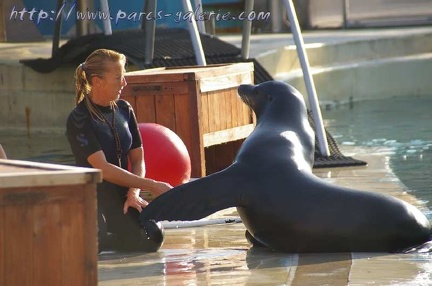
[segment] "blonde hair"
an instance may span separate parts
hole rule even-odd
[[[81,63],[76,69],[75,74],[75,86],[76,88],[75,105],[78,105],[81,101],[85,100],[85,103],[92,116],[95,116],[101,120],[103,120],[99,115],[92,102],[89,96],[92,86],[92,80],[94,76],[103,76],[108,70],[111,64],[119,61],[124,65],[126,65],[126,59],[125,55],[112,50],[106,49],[99,49],[94,51],[86,58],[85,62]]]

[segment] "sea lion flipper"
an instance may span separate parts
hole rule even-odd
[[[154,199],[149,205],[144,208],[140,215],[140,220],[154,220],[158,221],[167,220],[180,220],[184,221],[201,219],[219,210],[225,209],[230,207],[239,206],[241,188],[241,177],[236,170],[236,166],[233,165],[228,168],[220,172],[181,185],[174,188]]]

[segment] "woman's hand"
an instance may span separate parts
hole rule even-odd
[[[130,188],[127,194],[126,202],[125,200],[123,211],[125,215],[126,214],[129,207],[132,207],[136,209],[140,212],[141,212],[144,207],[148,205],[148,202],[144,200],[144,199],[140,197],[140,190],[135,188]]]
[[[150,192],[156,196],[158,196],[164,193],[172,188],[174,188],[168,183],[159,181],[155,181],[154,184],[151,189],[149,189]]]

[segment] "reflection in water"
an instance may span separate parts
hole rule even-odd
[[[429,254],[348,253],[295,254],[285,253],[277,253],[264,248],[250,248],[244,237],[244,227],[241,223],[226,225],[209,225],[191,229],[166,230],[166,241],[161,250],[156,253],[144,254],[136,253],[128,255],[115,253],[103,253],[99,260],[99,285],[348,285],[365,285],[369,284],[384,285],[431,285],[432,265]],[[183,238],[188,237],[192,232],[195,237],[194,242]],[[215,243],[212,247],[206,244],[211,241]],[[237,238],[234,242],[228,238]]]

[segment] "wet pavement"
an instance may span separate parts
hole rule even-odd
[[[399,254],[377,253],[342,253],[300,254],[278,253],[263,249],[252,249],[244,236],[245,228],[241,222],[226,222],[218,224],[210,224],[214,221],[227,221],[237,218],[236,210],[232,208],[214,214],[204,220],[208,225],[182,228],[182,222],[178,223],[179,228],[172,228],[172,222],[165,230],[165,242],[157,253],[131,253],[127,254],[103,252],[99,257],[99,285],[432,285],[432,266],[431,253]],[[385,150],[376,148],[363,148],[358,147],[342,151],[346,154],[368,162],[368,166],[364,167],[319,169],[314,170],[316,175],[335,184],[390,194],[410,202],[427,212],[425,205],[412,196],[390,170]]]

